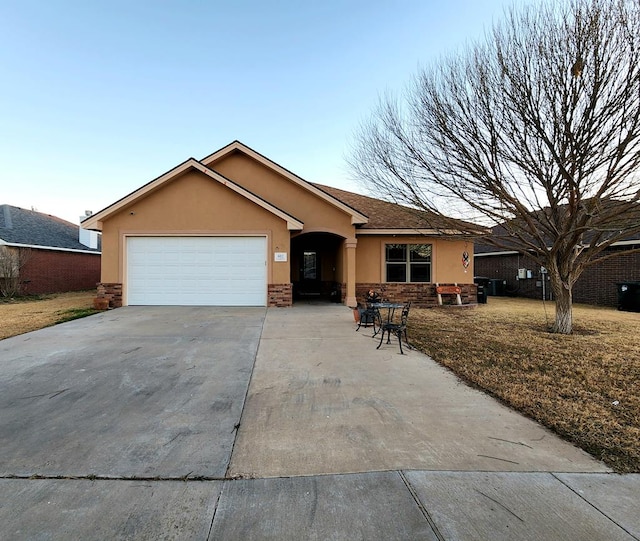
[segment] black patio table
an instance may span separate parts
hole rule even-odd
[[[378,310],[383,309],[387,309],[387,316],[386,323],[382,323],[378,332],[382,331],[382,337],[377,349],[379,349],[384,338],[384,332],[389,331],[387,342],[388,344],[390,341],[390,332],[398,333],[401,354],[403,353],[401,339],[401,333],[404,333],[407,347],[413,349],[408,340],[406,333],[406,321],[404,312],[405,308],[408,316],[408,312],[410,303],[406,304],[385,302],[380,303],[373,303],[371,306]],[[403,319],[401,324],[394,324],[393,322],[396,309],[399,309],[403,310]],[[374,336],[378,333],[374,332]]]
[[[370,321],[373,325],[373,338],[382,330],[382,326],[386,323],[388,324],[393,322],[394,315],[396,309],[404,307],[404,304],[387,302],[372,302],[368,304],[361,317],[367,316],[367,323],[362,323],[362,318],[360,321],[355,331],[359,330],[361,325],[367,325]],[[387,315],[386,319],[382,318],[380,310],[387,310]],[[378,326],[376,328],[376,322],[378,322]]]
[[[372,308],[379,310],[387,309],[387,314],[386,323],[391,323],[394,317],[396,309],[402,309],[405,305],[401,303],[381,302],[371,304]],[[378,333],[374,333],[374,335]]]

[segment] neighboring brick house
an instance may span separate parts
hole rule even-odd
[[[57,217],[4,204],[0,206],[0,245],[14,253],[21,252],[25,261],[19,272],[19,277],[22,294],[39,294],[94,289],[100,278],[100,238],[94,232],[82,231],[82,239],[86,244],[81,243],[80,227]],[[0,275],[0,280],[6,279]]]
[[[475,247],[474,264],[476,277],[485,277],[495,281],[490,289],[490,293],[531,298],[542,299],[544,290],[546,300],[553,299],[548,277],[541,270],[539,265],[523,252],[502,250],[478,243]],[[631,281],[640,281],[640,252],[615,256],[587,268],[575,284],[573,292],[573,302],[614,307],[618,305],[618,292],[617,283]],[[640,235],[635,235],[624,241],[614,244],[605,254],[619,252],[632,246],[640,248]]]

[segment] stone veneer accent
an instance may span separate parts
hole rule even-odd
[[[288,284],[268,284],[268,307],[289,307],[293,305],[292,284],[290,283]]]
[[[391,302],[405,303],[410,301],[413,307],[420,308],[439,307],[436,290],[436,285],[433,283],[358,283],[356,286],[356,298],[362,303],[367,292],[371,289],[381,294],[382,298]],[[477,304],[477,286],[474,284],[461,284],[456,284],[462,289],[461,298],[463,305],[473,305]],[[442,295],[443,306],[453,305],[457,306],[456,301],[456,297],[451,295]],[[439,283],[440,286],[451,285],[455,285],[452,283]]]
[[[438,305],[435,284],[431,283],[357,283],[356,288],[356,295],[358,299],[363,299],[370,288],[382,294],[383,298],[393,302],[412,302],[412,306],[420,308],[437,307]],[[289,307],[293,305],[292,284],[268,284],[268,307]],[[110,308],[122,307],[122,283],[99,283],[97,289],[97,298],[108,298]],[[464,305],[477,304],[477,286],[473,284],[458,284],[462,289],[461,299]],[[456,305],[455,296],[443,296],[443,305]],[[346,284],[342,283],[340,286],[343,303],[346,293]],[[454,285],[446,282],[439,285]]]
[[[268,289],[268,307],[287,307],[292,306],[292,284],[269,284]],[[97,289],[97,298],[107,298],[109,301],[109,307],[116,308],[122,306],[122,284],[118,283],[99,283]]]
[[[98,283],[97,290],[97,298],[107,298],[109,301],[109,306],[112,308],[117,308],[122,306],[122,283]]]

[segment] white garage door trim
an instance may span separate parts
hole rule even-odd
[[[234,306],[266,306],[267,292],[267,244],[265,236],[129,236],[126,241],[127,251],[127,305]]]

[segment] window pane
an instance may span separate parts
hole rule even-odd
[[[407,245],[403,244],[386,244],[386,262],[405,262],[407,259],[406,255],[406,251]]]
[[[430,282],[430,264],[416,263],[411,264],[411,282]]]
[[[402,263],[402,264],[387,263],[387,271],[386,282],[406,282],[406,264]]]
[[[431,258],[432,246],[429,244],[412,244],[408,246],[410,254],[410,261],[417,261],[430,262]]]
[[[316,252],[303,252],[303,279],[314,280],[317,278],[316,269]]]

